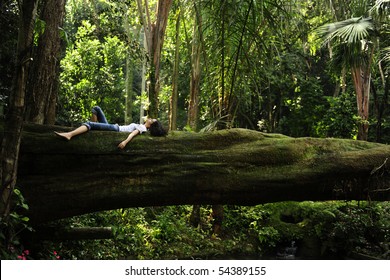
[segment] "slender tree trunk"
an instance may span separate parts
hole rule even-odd
[[[200,216],[200,205],[193,205],[192,211],[190,217],[190,223],[193,227],[197,227],[199,226],[201,217]]]
[[[60,29],[63,24],[63,19],[65,11],[65,0],[53,1],[45,0],[43,3],[41,18],[45,25],[43,34],[39,37],[37,51],[34,57],[34,62],[30,76],[32,88],[30,89],[29,102],[27,117],[29,121],[40,124],[55,124],[55,111],[58,92],[58,85],[59,65],[61,49],[61,44]]]
[[[346,72],[346,67],[343,67],[342,69],[341,78],[340,76],[340,81],[341,93],[344,94],[346,93],[346,84],[347,86],[346,80],[347,70]]]
[[[178,93],[178,89],[179,67],[179,55],[180,49],[179,51],[180,45],[180,25],[181,11],[179,11],[179,12],[176,19],[176,27],[175,50],[175,57],[172,82],[172,93],[170,101],[169,125],[169,130],[173,131],[177,129],[177,113]]]
[[[225,106],[224,101],[225,103],[225,45],[226,47],[225,38],[225,1],[222,1],[221,14],[221,63],[220,67],[221,67],[220,71],[221,77],[220,94],[219,101],[219,117],[223,117],[225,114]]]
[[[23,120],[25,108],[25,94],[30,62],[32,61],[32,49],[34,25],[37,7],[37,0],[24,0],[20,8],[19,31],[18,37],[16,75],[14,94],[10,96],[9,111],[6,118],[2,143],[1,154],[1,171],[0,175],[1,187],[1,192],[0,213],[2,217],[7,217],[10,210],[10,201],[16,182],[18,161],[21,138],[23,127]]]
[[[192,46],[191,57],[191,65],[190,88],[187,125],[194,131],[197,131],[198,116],[199,110],[198,110],[200,87],[200,70],[201,72],[200,63],[201,48],[200,35],[201,25],[202,23],[201,16],[198,12],[197,6],[195,2],[194,5],[194,14],[195,16],[193,30]],[[190,218],[191,225],[195,227],[199,226],[201,217],[200,213],[201,205],[193,205],[192,212]]]
[[[131,123],[132,121],[132,114],[133,96],[133,92],[132,88],[133,82],[133,71],[131,62],[131,58],[129,53],[127,50],[126,55],[126,67],[125,88],[125,123]],[[130,34],[131,30],[127,18],[125,18],[124,21],[124,26],[127,38],[127,45],[129,46],[131,38]]]
[[[224,210],[223,205],[219,205],[219,204],[217,205],[212,205],[212,209],[213,225],[213,234],[217,235],[221,234],[222,230],[222,225],[224,217]]]
[[[125,123],[131,123],[132,121],[132,114],[133,96],[133,92],[132,88],[133,82],[133,73],[131,61],[129,54],[126,54],[126,67],[125,88],[125,93],[126,91],[125,98]]]
[[[142,0],[137,0],[138,7],[145,30],[147,41],[148,51],[150,62],[149,76],[150,80],[149,91],[149,103],[150,101],[149,113],[150,117],[158,117],[158,99],[160,88],[159,74],[160,72],[160,61],[162,48],[164,40],[165,32],[168,21],[168,17],[171,6],[173,0],[161,0],[157,2],[156,23],[152,24],[150,20],[148,2],[149,1],[145,0],[145,7],[146,17],[145,17],[142,6]]]
[[[201,47],[200,36],[200,32],[202,24],[201,16],[198,12],[195,4],[195,22],[193,30],[192,50],[191,57],[191,68],[190,87],[190,91],[188,113],[188,124],[192,130],[197,130],[197,126],[199,110],[198,109],[199,105],[200,83],[201,68],[200,67]]]
[[[143,119],[145,114],[145,104],[147,101],[148,100],[143,100],[144,93],[146,93],[146,78],[147,60],[145,56],[142,63],[141,86],[141,90],[140,111],[140,123],[143,123]],[[145,32],[142,32],[144,47],[146,50],[147,48],[146,37]]]

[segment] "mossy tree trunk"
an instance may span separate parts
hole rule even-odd
[[[234,129],[205,133],[172,132],[169,136],[161,138],[142,135],[137,137],[123,150],[117,150],[117,144],[127,137],[126,133],[103,132],[93,131],[76,137],[69,142],[55,136],[53,130],[60,130],[64,128],[36,125],[27,125],[23,134],[19,164],[18,184],[30,207],[29,217],[36,223],[97,211],[120,208],[187,204],[191,205],[206,204],[216,205],[223,204],[252,205],[264,203],[291,200],[299,201],[310,200],[314,201],[356,199],[389,200],[390,196],[386,161],[390,154],[390,146],[362,141],[335,139],[294,138],[276,134],[268,134],[242,129]]]
[[[4,131],[1,144],[0,159],[1,163],[0,170],[1,193],[0,210],[0,217],[7,218],[10,212],[10,208],[11,200],[17,177],[17,170],[21,137],[24,122],[23,118],[25,110],[26,92],[26,88],[29,70],[32,57],[33,33],[38,1],[32,0],[23,2],[20,7],[18,42],[16,51],[17,55],[15,79],[14,85],[15,87],[12,94],[9,98],[8,110],[3,131]]]

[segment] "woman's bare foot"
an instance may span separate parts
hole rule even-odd
[[[55,134],[60,137],[64,138],[69,141],[69,139],[70,141],[72,137],[70,133],[68,132],[62,132],[62,133],[54,131]]]

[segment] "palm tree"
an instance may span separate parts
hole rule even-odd
[[[324,25],[319,29],[319,33],[324,39],[324,43],[330,43],[334,49],[334,56],[332,60],[337,65],[349,68],[351,72],[357,100],[357,109],[360,120],[358,124],[358,134],[357,139],[362,140],[367,140],[369,124],[368,120],[369,114],[370,80],[371,82],[371,67],[376,46],[374,38],[375,34],[375,25],[373,19],[369,17],[358,17],[334,23]]]

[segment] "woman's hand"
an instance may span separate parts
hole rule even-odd
[[[124,149],[127,144],[127,142],[125,141],[121,141],[123,142],[119,143],[118,148],[120,149]]]
[[[120,143],[119,142],[118,148],[122,149],[125,148],[125,147],[133,138],[134,137],[140,133],[138,130],[134,130],[134,131],[130,133],[126,140],[125,140]]]

